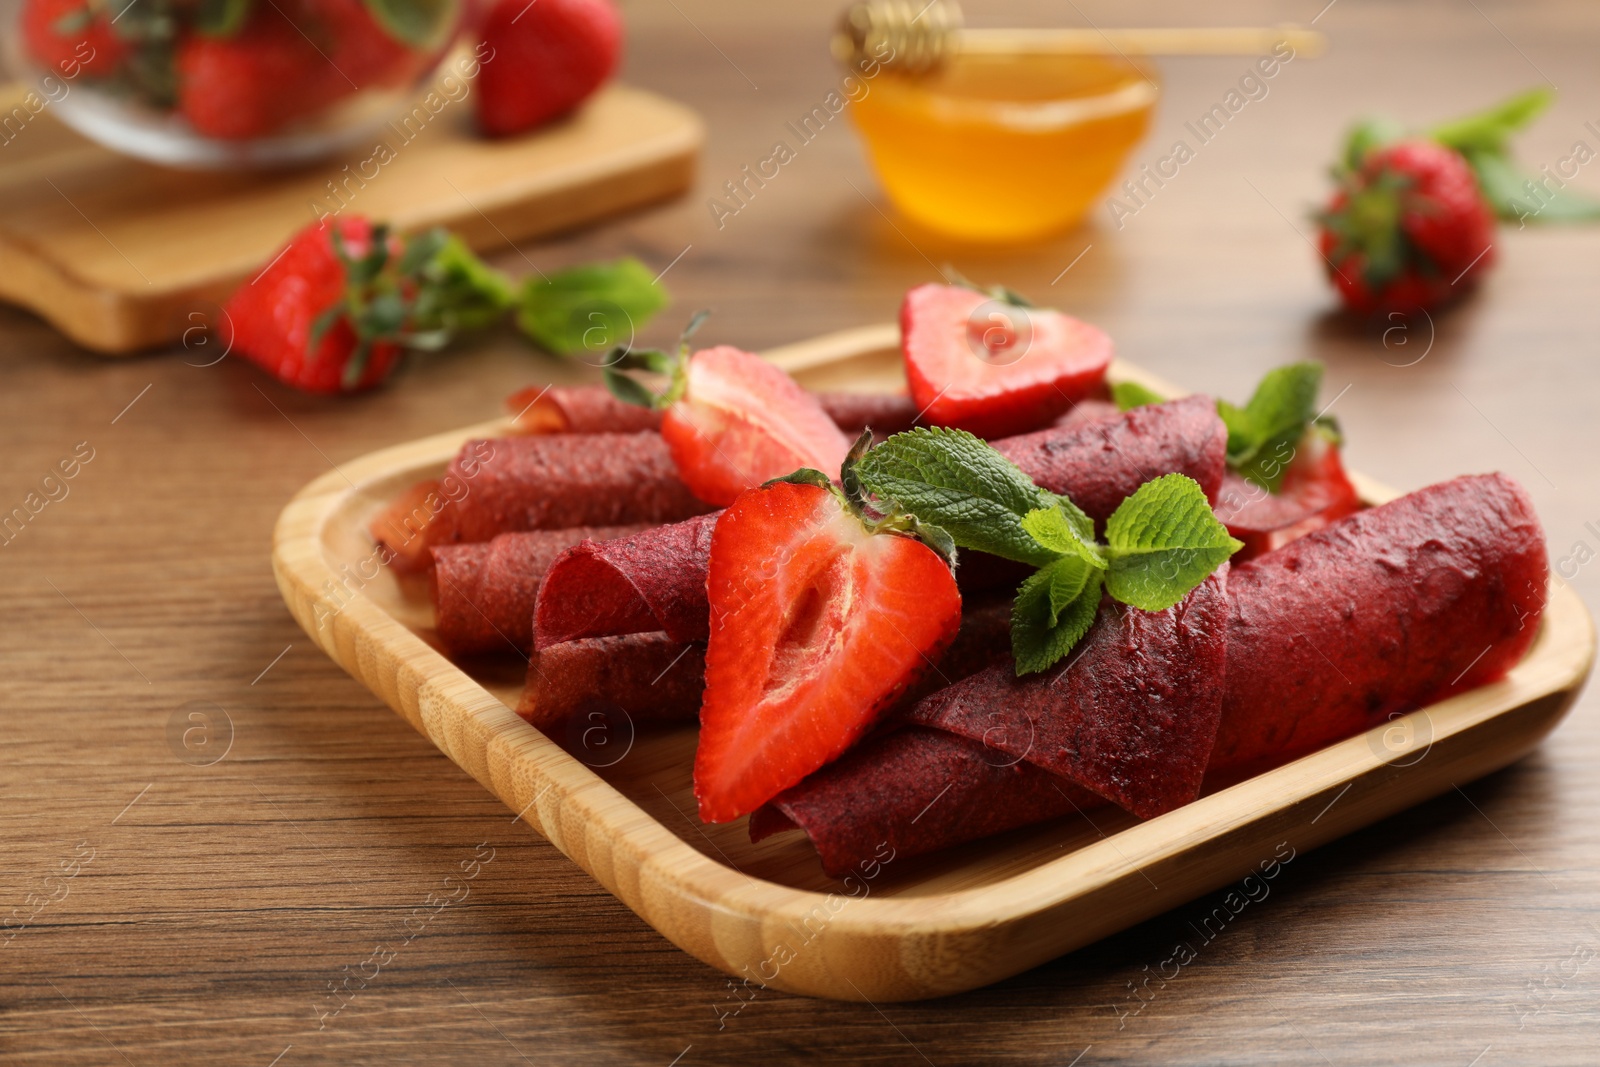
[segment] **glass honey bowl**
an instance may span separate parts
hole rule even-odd
[[[905,75],[886,68],[851,109],[882,185],[900,212],[929,230],[973,242],[1016,243],[1047,237],[1075,226],[1117,174],[1130,151],[1144,136],[1160,93],[1155,75],[1146,65],[1113,54],[957,54],[931,74]]]

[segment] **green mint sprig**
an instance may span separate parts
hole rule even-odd
[[[1119,506],[1107,522],[1105,543],[1095,540],[1093,521],[1067,497],[1044,490],[1005,457],[968,432],[944,428],[916,428],[863,453],[854,464],[850,477],[889,522],[911,520],[948,538],[952,546],[986,552],[1038,568],[1020,586],[1012,612],[1012,649],[1017,675],[1042,671],[1063,658],[1091,627],[1104,593],[1143,610],[1158,611],[1175,605],[1242,546],[1215,517],[1200,485],[1182,474],[1168,474],[1145,483]]]
[[[1248,403],[1241,407],[1219,399],[1215,407],[1228,429],[1227,465],[1245,478],[1274,493],[1278,492],[1289,463],[1309,429],[1324,435],[1335,444],[1342,440],[1336,419],[1317,414],[1316,402],[1323,375],[1322,364],[1309,360],[1276,368],[1264,375]],[[1120,382],[1112,386],[1112,397],[1121,411],[1163,402],[1165,398],[1147,387],[1131,382]]]
[[[605,352],[630,343],[635,329],[668,304],[666,291],[639,260],[627,257],[612,262],[581,266],[543,276],[529,277],[518,294],[516,321],[521,331],[546,351],[562,356]]]
[[[1247,479],[1274,493],[1279,490],[1290,460],[1312,424],[1337,442],[1340,436],[1335,420],[1318,416],[1316,403],[1323,375],[1321,363],[1307,361],[1274,368],[1265,375],[1243,408],[1219,399],[1216,407],[1228,430],[1227,464]]]

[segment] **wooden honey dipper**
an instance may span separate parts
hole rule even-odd
[[[1300,55],[1315,56],[1323,52],[1326,42],[1321,33],[1297,27],[1213,27],[1084,29],[1078,28],[1003,29],[966,29],[956,0],[862,0],[845,9],[830,46],[837,59],[851,66],[876,60],[892,71],[918,75],[938,69],[957,52],[988,55],[1041,54],[1235,55],[1265,52],[1284,40]]]

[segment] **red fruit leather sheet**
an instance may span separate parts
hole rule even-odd
[[[1210,500],[1215,498],[1225,470],[1227,432],[1210,398],[1196,395],[1073,426],[1057,427],[995,441],[992,445],[1045,489],[1067,495],[1097,522],[1103,522],[1127,496],[1148,480],[1169,473],[1182,473],[1197,481]]]
[[[1525,489],[1502,474],[1456,478],[1351,516],[1233,569],[1230,584],[1229,666],[1222,724],[1212,759],[1212,773],[1220,780],[1240,779],[1371,727],[1394,715],[1501,677],[1531,646],[1545,602],[1548,566],[1544,535]]]
[[[1103,800],[1036,767],[959,736],[918,726],[908,726],[867,741],[751,815],[749,828],[752,841],[798,826],[810,835],[828,875],[840,878],[871,858],[907,856],[929,852],[1103,804]]]
[[[527,388],[509,396],[505,402],[516,432],[525,434],[627,432],[660,429],[661,412],[620,401],[600,386],[552,386]],[[891,434],[913,427],[918,412],[908,394],[824,392],[815,395],[825,412],[845,433],[858,433],[869,426],[878,434]]]
[[[661,412],[618,400],[601,386],[550,386],[525,388],[507,398],[506,407],[512,418],[514,432],[525,434],[561,434],[626,433],[660,429]]]
[[[448,542],[481,542],[503,533],[579,526],[671,522],[710,510],[709,506],[695,499],[678,478],[667,447],[658,433],[542,435],[467,442],[441,481],[458,480],[466,489],[454,506],[454,528]]]
[[[720,511],[617,539],[586,541],[567,550],[551,564],[538,599],[534,628],[536,644],[542,648],[579,638],[661,630],[678,641],[706,640],[709,630],[706,584],[711,535]]]
[[[517,710],[525,719],[560,743],[568,739],[564,731],[569,722],[596,715],[609,729],[624,726],[629,730],[648,722],[694,720],[699,710],[705,665],[703,644],[678,642],[659,632],[576,641],[535,652],[530,659],[527,684]]]
[[[1093,627],[1060,667],[1018,678],[1010,662],[992,666],[925,699],[909,713],[912,722],[962,736],[1085,787],[1144,819],[1193,801],[1199,792],[1220,720],[1225,670],[1228,609],[1225,565],[1176,606],[1161,612],[1147,612],[1107,599]]]
[[[568,548],[588,538],[607,540],[638,532],[640,526],[606,526],[503,534],[487,542],[441,546],[431,549],[435,565],[429,577],[438,636],[449,652],[454,655],[511,650],[526,652],[532,648],[532,618],[539,584],[552,561]]]

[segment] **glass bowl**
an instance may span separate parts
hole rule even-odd
[[[108,148],[152,162],[191,168],[274,167],[306,162],[363,142],[414,99],[418,86],[435,72],[465,21],[468,0],[6,0],[3,29],[10,68],[65,123]]]
[[[886,69],[870,81],[862,80],[850,109],[884,189],[903,214],[928,229],[968,241],[1019,242],[1048,236],[1076,225],[1120,169],[1132,148],[1142,139],[1160,94],[1154,74],[1142,64],[1115,56],[956,54],[936,73],[912,77]]]

